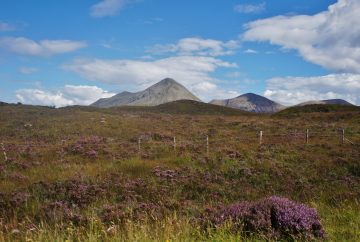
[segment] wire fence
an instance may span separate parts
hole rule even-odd
[[[51,143],[31,142],[1,142],[0,147],[4,161],[8,161],[9,157],[34,152],[53,152],[62,157],[71,154],[84,154],[89,156],[96,155],[100,152],[107,153],[117,153],[125,155],[126,157],[141,156],[153,156],[157,157],[169,153],[179,155],[187,153],[203,154],[207,156],[217,153],[236,152],[240,147],[247,148],[271,145],[315,145],[324,144],[350,146],[358,148],[360,141],[360,134],[351,132],[347,134],[344,129],[328,131],[312,131],[308,129],[302,132],[297,130],[287,132],[279,133],[268,131],[247,132],[237,136],[229,136],[203,135],[187,138],[180,136],[166,136],[160,137],[157,135],[143,134],[129,140],[122,140],[115,137],[101,138],[94,136],[95,138],[78,137],[78,140],[62,140]]]

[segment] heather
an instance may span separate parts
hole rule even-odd
[[[356,241],[360,239],[360,178],[359,174],[360,160],[360,114],[349,109],[341,112],[309,113],[289,117],[279,116],[239,114],[235,116],[156,113],[118,109],[104,110],[82,108],[53,109],[41,107],[0,106],[0,134],[7,156],[7,161],[0,152],[0,241],[100,241],[274,241],[278,240],[291,241],[325,240],[332,241]],[[342,144],[339,130],[346,129],[346,135],[354,144]],[[310,143],[305,145],[304,129],[310,129]],[[259,130],[264,131],[263,144],[259,144]],[[206,137],[209,137],[209,151],[206,147]],[[176,135],[176,147],[172,141]]]
[[[231,222],[231,230],[235,231],[239,231],[245,234],[261,233],[271,239],[286,239],[295,238],[309,240],[318,238],[323,239],[326,237],[316,209],[307,206],[303,204],[296,203],[285,198],[273,196],[254,203],[244,202],[236,203],[214,212],[209,219],[205,216],[202,218],[206,225],[208,223],[216,227],[223,226],[227,221]]]

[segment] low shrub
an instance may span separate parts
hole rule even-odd
[[[236,233],[252,234],[257,233],[263,234],[270,238],[277,239],[306,239],[323,238],[325,237],[325,233],[316,210],[303,204],[294,202],[288,199],[274,196],[255,202],[242,202],[233,204],[227,207],[215,210],[209,211],[207,215],[203,216],[202,220],[208,225],[219,227],[230,222],[232,231]]]

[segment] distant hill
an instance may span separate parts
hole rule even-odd
[[[302,114],[311,113],[326,113],[347,112],[360,112],[360,107],[353,105],[349,105],[329,104],[311,104],[307,105],[299,106],[300,105],[290,107],[283,110],[275,114],[275,115],[280,116],[298,116]]]
[[[247,94],[242,95],[232,99],[218,100],[214,100],[209,103],[213,104],[228,107],[239,109],[245,111],[259,113],[274,113],[279,111],[285,108],[284,106],[271,100],[259,95],[251,93],[247,93]]]
[[[156,106],[128,106],[114,107],[107,110],[110,112],[122,111],[131,112],[145,112],[160,113],[177,114],[200,115],[225,115],[229,116],[234,115],[234,116],[239,115],[252,115],[251,113],[240,110],[211,104],[190,100],[177,100],[179,101],[170,102]]]
[[[303,106],[307,105],[322,104],[339,105],[345,105],[350,106],[354,105],[342,99],[331,99],[327,100],[319,100],[309,101],[302,103],[301,103],[295,106]]]
[[[181,100],[190,100],[199,101],[201,100],[194,95],[183,86],[174,80],[169,78],[165,79],[146,89],[146,90],[135,93],[127,92],[123,92],[109,98],[100,99],[91,105],[95,107],[106,108],[120,106],[154,106],[174,101]]]

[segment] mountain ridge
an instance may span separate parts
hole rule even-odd
[[[174,101],[183,100],[187,100],[202,101],[198,98],[182,85],[174,80],[170,78],[166,78],[142,91],[136,92],[134,93],[125,91],[115,95],[109,98],[102,98],[90,105],[95,107],[106,108],[118,106],[155,106],[166,103]]]
[[[239,109],[245,111],[257,113],[274,113],[279,111],[285,108],[286,107],[282,105],[264,97],[253,93],[247,93],[237,97],[229,99],[220,99],[216,100],[216,99],[209,102],[211,104],[213,104],[228,107]]]

